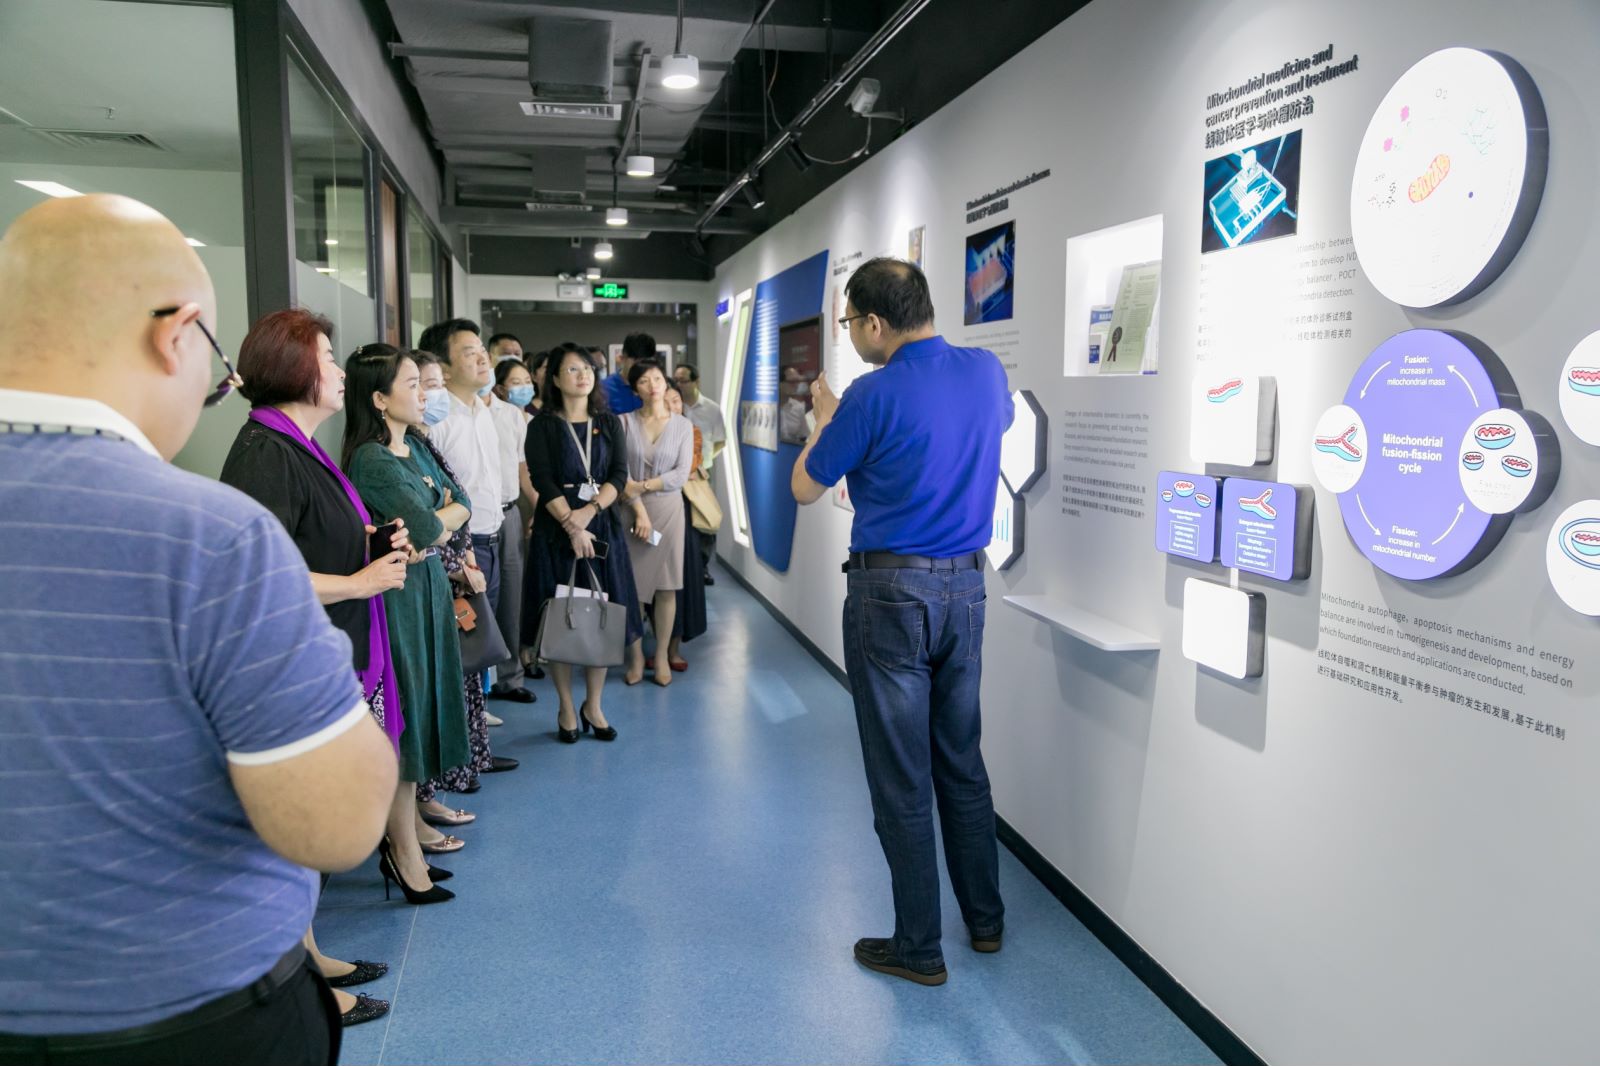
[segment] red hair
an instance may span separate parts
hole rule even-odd
[[[254,324],[240,346],[237,370],[244,383],[240,393],[254,406],[270,406],[297,402],[318,403],[319,399],[320,377],[318,334],[327,335],[332,342],[334,328],[330,319],[311,311],[297,308],[277,311],[264,316]]]

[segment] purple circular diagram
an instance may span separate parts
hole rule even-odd
[[[1510,519],[1488,515],[1470,502],[1456,467],[1461,439],[1479,416],[1497,408],[1520,406],[1508,383],[1503,396],[1490,372],[1505,382],[1492,353],[1471,337],[1450,331],[1415,329],[1396,334],[1374,350],[1357,371],[1344,397],[1344,404],[1358,413],[1367,431],[1365,466],[1358,481],[1338,498],[1346,528],[1360,551],[1379,569],[1407,581],[1437,578],[1465,570],[1481,560],[1502,536]]]

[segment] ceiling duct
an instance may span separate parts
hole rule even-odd
[[[79,149],[111,147],[133,147],[161,151],[166,151],[160,144],[144,134],[113,131],[48,129],[30,126],[30,132],[61,146]]]
[[[531,117],[550,118],[567,118],[609,121],[618,121],[621,117],[621,104],[566,103],[538,100],[521,102],[520,106],[524,114]]]
[[[536,100],[588,103],[609,103],[613,80],[613,25],[609,20],[544,16],[536,16],[528,20],[529,48],[529,79]]]
[[[588,150],[581,148],[541,148],[533,152],[531,168],[532,188],[536,199],[553,202],[581,203],[585,199]]]

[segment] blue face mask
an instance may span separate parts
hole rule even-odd
[[[487,396],[492,391],[494,386],[492,381],[477,389],[477,396],[482,397]]]
[[[534,395],[534,388],[531,384],[511,386],[507,391],[507,397],[510,403],[519,408],[525,408],[532,402]]]
[[[450,407],[450,397],[448,391],[442,387],[425,390],[424,425],[433,426],[443,421],[448,415]]]

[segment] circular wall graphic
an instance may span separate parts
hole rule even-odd
[[[1573,350],[1563,367],[1559,387],[1559,403],[1562,414],[1572,432],[1587,444],[1600,445],[1600,332],[1596,332],[1583,339]]]
[[[1559,472],[1559,452],[1548,423],[1537,414],[1501,408],[1480,413],[1468,428],[1458,444],[1458,473],[1470,504],[1489,514],[1506,514],[1534,509],[1549,496]]]
[[[1343,404],[1354,411],[1365,438],[1364,466],[1353,486],[1338,498],[1345,525],[1358,548],[1377,567],[1397,577],[1414,580],[1441,577],[1464,570],[1480,561],[1502,536],[1510,518],[1495,518],[1473,504],[1464,488],[1457,446],[1482,415],[1503,406],[1495,376],[1505,379],[1492,352],[1463,334],[1418,328],[1397,334],[1375,349],[1353,377]],[[1319,428],[1333,424],[1329,412],[1319,423]],[[1514,403],[1516,397],[1507,385],[1508,399]]]
[[[1343,493],[1354,487],[1365,468],[1367,457],[1368,435],[1360,414],[1352,407],[1341,404],[1328,409],[1320,418],[1315,428],[1311,456],[1314,475],[1323,487],[1334,493]]]
[[[1518,62],[1500,53],[1460,47],[1437,51],[1417,62],[1393,85],[1371,119],[1359,151],[1351,188],[1352,236],[1357,257],[1368,278],[1385,297],[1401,305],[1422,308],[1462,301],[1483,290],[1505,269],[1525,239],[1542,196],[1547,165],[1548,133],[1543,103],[1535,83]]]
[[[1573,610],[1592,616],[1600,615],[1600,500],[1591,499],[1575,504],[1560,515],[1552,526],[1547,543],[1546,559],[1547,571],[1553,587],[1562,600]]]

